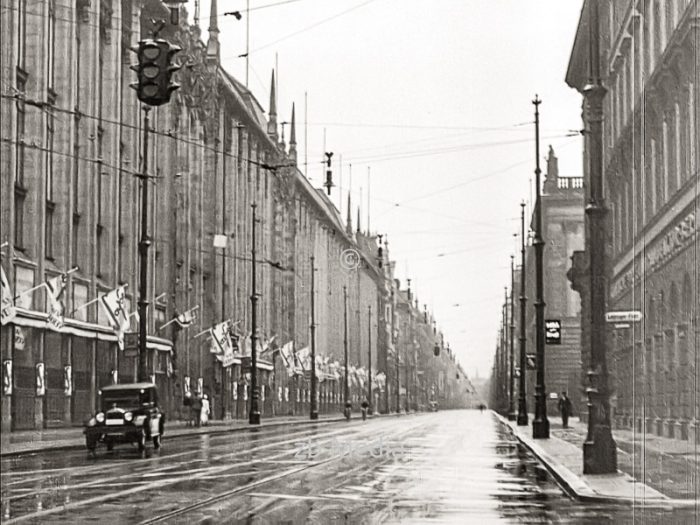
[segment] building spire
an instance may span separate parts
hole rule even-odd
[[[361,233],[361,215],[362,193],[362,187],[360,187],[360,192],[359,203],[357,209],[357,218],[356,231],[358,234]]]
[[[278,138],[277,129],[277,120],[276,97],[276,92],[275,73],[274,68],[272,71],[270,93],[269,115],[269,119],[267,127],[267,131],[269,136],[276,142]]]
[[[210,22],[208,30],[209,34],[209,39],[207,43],[207,60],[218,64],[220,61],[220,44],[218,38],[219,34],[218,21],[218,13],[217,0],[211,0],[210,11]]]
[[[352,167],[351,163],[349,167],[350,175],[350,181],[348,193],[347,198],[347,209],[346,230],[348,235],[352,236],[353,232],[352,225],[352,219],[351,215],[352,211],[351,203],[352,181]]]
[[[294,102],[292,105],[292,109],[290,127],[289,158],[294,162],[295,166],[297,162],[297,153],[296,130],[295,107]]]

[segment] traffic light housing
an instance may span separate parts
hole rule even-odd
[[[137,54],[138,64],[130,66],[132,70],[136,71],[138,81],[129,85],[136,90],[138,99],[142,102],[151,106],[159,106],[169,102],[172,92],[181,86],[171,80],[172,74],[181,67],[172,63],[172,57],[182,49],[178,46],[161,39],[147,39],[139,42],[134,50]]]

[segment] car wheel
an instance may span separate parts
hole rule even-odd
[[[159,449],[161,447],[161,443],[162,439],[160,434],[153,437],[153,444],[155,449]]]
[[[142,429],[139,434],[137,443],[139,451],[144,451],[146,447],[146,435],[144,430]]]

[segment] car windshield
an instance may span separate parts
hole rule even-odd
[[[103,409],[108,409],[114,406],[121,408],[136,408],[151,402],[152,398],[150,390],[142,390],[126,389],[124,390],[112,390],[102,393],[102,403]]]

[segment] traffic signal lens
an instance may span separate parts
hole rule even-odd
[[[147,97],[155,97],[159,94],[159,89],[158,85],[154,84],[149,84],[142,87],[142,94]]]
[[[148,79],[153,79],[157,77],[160,71],[160,68],[156,66],[150,65],[149,65],[142,68],[141,72],[144,77]]]
[[[143,51],[143,55],[146,59],[151,60],[153,60],[157,58],[160,54],[160,48],[153,46],[155,47],[144,47]]]

